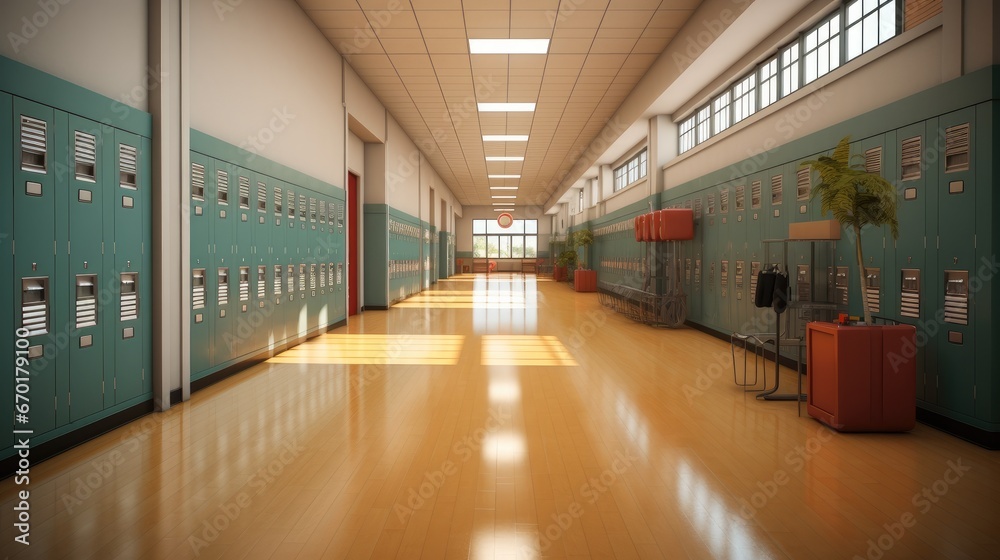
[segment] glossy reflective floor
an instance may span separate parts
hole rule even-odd
[[[167,413],[149,416],[32,468],[31,547],[13,544],[13,480],[0,482],[4,558],[247,558],[915,558],[997,558],[1000,551],[1000,453],[989,452],[920,424],[910,435],[840,435],[797,413],[794,402],[760,402],[733,384],[728,344],[692,330],[660,330],[638,325],[601,309],[594,294],[575,294],[567,285],[517,276],[463,277],[448,281],[385,312],[368,312],[339,329],[198,393]],[[783,386],[795,385],[788,372]]]

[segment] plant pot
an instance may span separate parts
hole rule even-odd
[[[567,271],[567,267],[558,265],[553,267],[553,280],[557,282],[566,280],[568,275]]]
[[[578,292],[597,292],[597,275],[595,270],[579,269],[574,271],[574,289]]]
[[[916,360],[915,327],[911,325],[842,326],[835,323],[811,322],[807,324],[808,412],[810,416],[839,431],[852,432],[890,432],[909,431],[914,427],[916,408],[915,396]]]

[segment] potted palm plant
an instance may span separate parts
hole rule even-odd
[[[843,227],[850,228],[854,233],[865,325],[873,325],[866,289],[866,272],[861,241],[862,229],[869,225],[877,227],[889,226],[894,239],[898,239],[897,194],[894,186],[878,174],[865,171],[862,165],[850,165],[850,137],[845,137],[838,144],[831,155],[803,162],[802,167],[808,166],[817,171],[821,182],[812,188],[812,198],[820,198],[822,214],[831,213]]]
[[[583,229],[573,233],[571,237],[571,244],[575,255],[578,248],[583,248],[583,258],[578,260],[578,269],[573,273],[574,289],[579,292],[591,292],[596,291],[596,271],[587,269],[588,248],[594,241],[593,232],[589,229]]]
[[[882,227],[888,225],[894,238],[898,238],[897,195],[894,186],[878,174],[866,172],[862,166],[850,164],[850,137],[844,137],[830,155],[802,163],[818,172],[820,182],[812,188],[812,197],[821,199],[823,214],[831,213],[840,224],[853,232],[864,313],[864,325],[852,326],[815,322],[807,324],[808,411],[811,416],[836,429],[843,431],[909,431],[915,423],[915,393],[916,359],[906,348],[915,348],[915,328],[911,325],[874,325],[868,301],[861,235],[866,226]],[[876,392],[884,396],[880,399],[870,398]]]

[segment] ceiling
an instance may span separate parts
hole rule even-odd
[[[423,152],[462,205],[490,205],[490,186],[519,186],[516,203],[541,205],[559,184],[702,0],[351,0],[297,0],[299,5],[363,79],[417,145],[437,147]],[[551,38],[548,54],[489,55],[469,53],[469,38]],[[535,102],[534,113],[479,113],[476,102]],[[482,135],[529,134],[528,142],[483,142]],[[524,156],[524,162],[486,162],[486,156]],[[488,179],[489,174],[521,175],[520,179]]]

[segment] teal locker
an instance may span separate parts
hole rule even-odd
[[[898,317],[898,309],[899,277],[895,251],[896,241],[888,227],[883,230],[884,248],[882,252],[882,266],[877,275],[870,275],[866,289],[870,290],[869,294],[879,293],[879,316],[894,318]],[[900,186],[900,153],[896,131],[890,131],[885,133],[884,137],[882,173],[884,178],[896,187],[897,198],[897,212],[902,200],[902,192]]]
[[[286,310],[290,307],[286,285],[285,272],[288,231],[287,203],[285,187],[275,179],[269,178],[270,189],[272,204],[270,224],[269,271],[270,300],[274,307],[269,323],[269,328],[271,341],[275,343],[283,342],[287,338],[286,329]]]
[[[732,287],[730,301],[731,316],[730,321],[732,330],[740,332],[749,332],[748,323],[750,315],[749,276],[748,243],[746,179],[732,183],[732,197],[730,201],[729,234],[732,246],[732,261],[731,268],[732,278],[731,283]]]
[[[330,266],[334,269],[330,271],[332,278],[335,317],[336,321],[347,320],[347,292],[346,257],[347,253],[346,246],[345,221],[346,204],[343,198],[338,197],[334,204],[332,234],[334,238],[334,253]],[[343,190],[338,195],[343,196]]]
[[[975,307],[977,294],[969,288],[978,267],[976,260],[976,192],[978,188],[992,188],[991,184],[977,185],[975,171],[978,164],[975,139],[979,124],[976,120],[975,108],[971,107],[939,117],[939,134],[943,135],[945,147],[944,156],[938,167],[938,208],[940,228],[938,234],[938,283],[935,295],[936,309],[944,309],[944,323],[942,331],[937,337],[939,386],[938,403],[951,410],[971,416],[975,416]]]
[[[190,355],[192,379],[197,380],[206,375],[214,364],[213,348],[214,298],[209,296],[213,288],[212,277],[209,273],[214,267],[212,244],[214,225],[214,201],[216,196],[215,169],[213,160],[201,154],[193,152],[189,155],[191,159],[191,194],[189,219],[190,225],[191,312],[190,323]]]
[[[54,143],[52,147],[55,170],[55,272],[50,286],[56,303],[53,305],[51,318],[52,336],[57,352],[64,357],[56,361],[55,383],[56,405],[56,427],[63,426],[70,421],[69,391],[69,374],[70,364],[65,358],[69,344],[69,338],[73,335],[70,320],[70,309],[73,300],[68,297],[71,283],[68,268],[68,252],[70,248],[69,225],[69,181],[70,147],[67,141],[68,115],[64,111],[55,110],[53,119]]]
[[[17,158],[13,175],[13,238],[14,260],[13,273],[15,288],[11,293],[16,311],[14,327],[26,329],[27,333],[31,399],[29,422],[15,427],[33,430],[36,437],[56,427],[56,362],[59,354],[54,334],[53,309],[64,304],[64,294],[55,293],[55,213],[57,164],[54,153],[54,112],[51,108],[18,98],[13,98],[13,117],[18,126],[7,129],[13,131]]]
[[[268,188],[271,179],[263,175],[255,174],[255,197],[252,224],[253,254],[252,269],[253,281],[252,306],[253,310],[249,318],[251,331],[250,340],[250,351],[256,353],[268,346],[270,339],[270,325],[274,318],[275,307],[269,290],[271,261],[270,244],[272,226],[269,205],[273,197]]]
[[[813,244],[800,242],[788,244],[789,272],[790,287],[795,301],[806,302],[815,301],[823,299],[817,291],[822,283],[818,281],[826,271],[813,271]],[[784,237],[788,237],[788,224],[818,219],[811,210],[812,206],[810,201],[813,176],[819,176],[806,167],[802,167],[799,161],[784,165],[783,177],[795,183],[783,185],[784,195],[787,201],[783,207],[788,210]],[[798,309],[795,314],[794,332],[790,331],[793,337],[805,337],[805,324],[814,318],[812,310]],[[815,247],[820,250],[821,245]]]
[[[921,122],[896,130],[895,134],[899,157],[900,179],[897,187],[900,192],[897,209],[900,235],[894,244],[895,266],[891,273],[898,289],[894,292],[884,291],[886,299],[892,299],[896,314],[894,318],[905,324],[919,325],[935,314],[926,282],[930,279],[926,249],[928,241],[935,243],[936,215],[930,223],[928,219],[936,201],[937,159],[924,158],[930,151],[933,136],[926,134],[931,128]],[[936,350],[933,345],[922,345],[917,351],[917,398],[932,403],[937,401]]]
[[[450,237],[450,233],[446,231],[441,231],[438,236],[437,253],[437,273],[439,279],[446,279],[450,276],[449,255],[448,250]],[[595,247],[598,245],[595,242]],[[605,246],[602,244],[602,248]]]
[[[762,186],[763,190],[765,230],[765,238],[773,240],[785,239],[788,235],[788,197],[785,173],[786,169],[782,167],[776,167],[765,172],[765,181]],[[783,249],[781,243],[773,243],[765,248],[767,252],[766,264],[774,264],[784,262]],[[790,275],[793,270],[789,270]]]
[[[112,319],[115,323],[115,403],[119,404],[141,395],[145,384],[144,354],[145,334],[140,316],[149,312],[150,299],[141,297],[145,291],[144,286],[149,280],[148,273],[142,269],[144,257],[144,232],[148,226],[144,217],[150,185],[142,182],[143,172],[141,168],[149,165],[147,154],[142,153],[140,137],[116,129],[114,137],[114,152],[115,162],[113,178],[115,238],[114,244],[115,266],[113,279],[117,284],[115,315]]]
[[[976,355],[976,417],[991,422],[1000,422],[1000,387],[994,374],[995,364],[993,357],[996,353],[993,319],[996,315],[994,311],[995,284],[987,281],[987,277],[995,279],[995,241],[996,227],[993,223],[994,209],[994,196],[992,188],[976,188],[977,205],[977,256],[976,274],[984,284],[975,294],[975,303],[978,310],[975,317]],[[997,122],[996,103],[979,104],[976,115],[978,126],[973,142],[974,148],[978,152],[976,170],[976,185],[992,185],[997,159],[994,155],[1000,154],[1000,145],[996,145],[996,128]]]
[[[719,225],[717,199],[717,193],[715,188],[710,188],[705,195],[705,209],[706,213],[702,221],[704,230],[702,263],[703,269],[704,291],[702,315],[704,323],[714,328],[720,328],[721,283],[720,278],[720,272],[722,252],[720,248],[722,241],[719,234]]]
[[[12,242],[13,238],[13,221],[14,199],[13,189],[0,189],[0,272],[0,294],[15,294],[13,273],[14,267]],[[19,326],[15,322],[11,296],[0,297],[0,316],[6,321],[0,329],[0,359],[5,364],[14,364],[15,331]],[[14,397],[0,399],[0,419],[0,450],[11,448],[14,443],[12,431],[14,414]],[[9,134],[0,134],[0,177],[5,179],[13,176],[14,137]],[[10,95],[0,92],[0,130],[13,131],[13,101]],[[4,394],[14,395],[15,380],[9,378],[4,382],[10,390]]]
[[[691,271],[691,285],[688,309],[691,320],[704,324],[704,300],[705,294],[703,278],[704,264],[705,232],[706,226],[703,214],[703,195],[699,192],[692,197],[691,207],[693,212],[694,226],[694,237],[690,254],[692,260]],[[628,232],[634,235],[633,229]],[[636,243],[637,248],[642,244]]]
[[[719,285],[719,324],[724,332],[730,332],[739,326],[733,324],[733,305],[736,300],[735,293],[735,273],[734,242],[730,221],[731,217],[731,199],[733,188],[732,184],[727,184],[716,190],[719,197],[717,222],[718,236],[718,248],[720,252]]]
[[[430,284],[436,284],[438,279],[439,242],[436,226],[430,226],[430,242],[429,253],[430,257],[428,269]],[[588,263],[589,267],[596,269],[596,264]]]
[[[209,270],[207,274],[216,290],[208,296],[214,300],[213,331],[211,339],[214,343],[213,356],[213,365],[217,366],[227,362],[235,356],[234,321],[235,297],[234,288],[239,267],[235,262],[235,228],[238,212],[238,179],[235,168],[231,164],[215,159],[215,171],[213,179],[215,183],[215,208],[212,216],[215,221],[212,244],[214,260],[214,269]]]
[[[756,292],[756,286],[758,274],[768,262],[768,258],[762,241],[767,237],[766,233],[767,217],[764,210],[764,184],[769,182],[770,178],[766,173],[761,172],[748,176],[747,181],[747,216],[746,221],[747,249],[748,293],[749,301],[747,317],[751,332],[759,332],[766,331],[766,325],[773,321],[773,314],[766,308],[757,309],[753,304]]]
[[[311,194],[308,198],[308,220],[306,230],[306,239],[305,243],[306,253],[305,257],[307,268],[307,283],[308,329],[313,330],[319,327],[323,316],[324,300],[320,297],[319,282],[319,251],[318,197]]]
[[[419,293],[425,289],[429,289],[431,282],[432,258],[431,256],[432,234],[430,226],[425,222],[421,222],[421,240],[420,263],[419,267],[421,271],[422,282],[413,293]]]
[[[251,315],[253,311],[252,293],[256,280],[256,269],[254,255],[255,244],[253,238],[256,215],[256,188],[253,172],[236,166],[235,170],[236,182],[236,193],[233,218],[235,231],[234,235],[232,265],[234,269],[233,285],[235,302],[233,308],[233,330],[231,334],[232,358],[246,356],[254,351],[253,330],[251,326]]]
[[[69,304],[71,333],[68,351],[69,421],[76,421],[104,409],[105,335],[104,323],[111,320],[112,301],[105,283],[111,277],[105,270],[103,254],[105,212],[104,197],[116,187],[112,181],[113,167],[105,166],[105,152],[114,149],[114,129],[70,114],[67,128],[63,131],[69,151],[69,166],[66,174],[68,183],[69,286],[64,287],[66,300]]]
[[[297,208],[296,212],[297,218],[295,226],[296,233],[293,244],[295,251],[292,274],[295,281],[296,297],[293,308],[293,328],[292,333],[294,337],[299,338],[304,337],[309,328],[307,267],[309,258],[306,249],[308,244],[307,225],[307,195],[300,190],[297,194]]]

